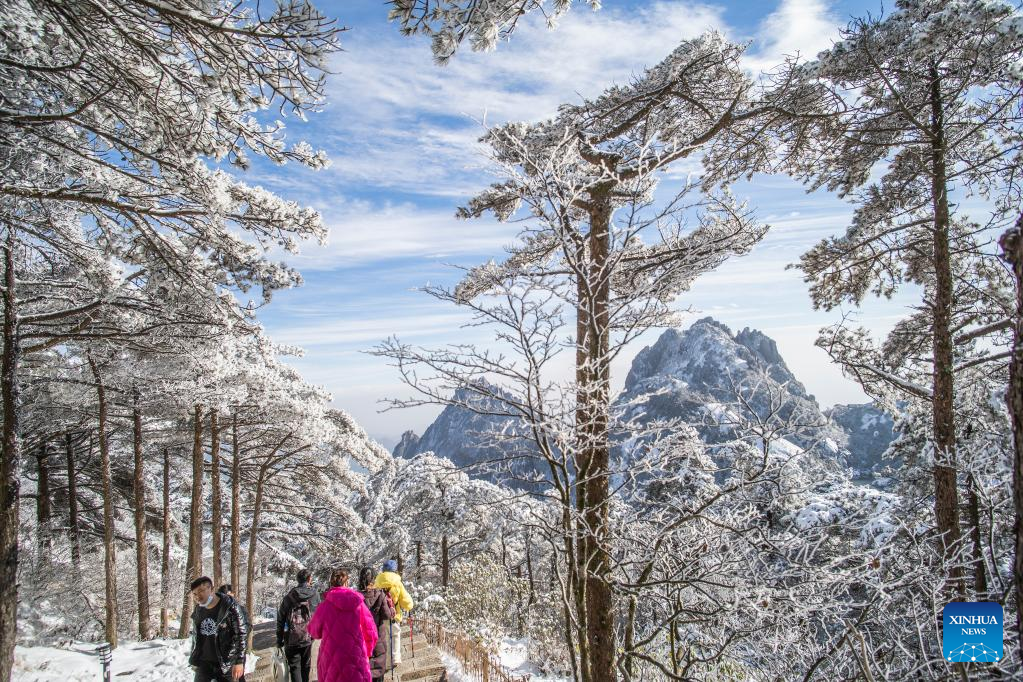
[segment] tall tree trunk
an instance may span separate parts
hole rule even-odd
[[[529,594],[528,606],[533,606],[536,601],[535,580],[531,552],[531,538],[527,533],[526,542],[526,560]]]
[[[261,469],[257,478],[253,510],[249,538],[246,572],[246,606],[248,613],[253,614],[254,598],[255,564],[258,532],[264,488],[267,469],[265,465]],[[250,642],[252,636],[250,632]]]
[[[51,510],[49,476],[50,471],[49,460],[49,443],[45,435],[37,453],[37,519],[39,556],[44,561],[48,563],[51,549]]]
[[[582,469],[585,473],[581,474],[585,503],[583,510],[585,559],[585,599],[589,662],[588,669],[590,682],[610,682],[616,678],[614,663],[616,649],[614,635],[613,604],[609,549],[609,474],[610,448],[608,428],[608,416],[610,408],[609,308],[610,296],[610,276],[609,267],[611,204],[606,190],[591,195],[593,207],[590,212],[588,272],[583,301],[586,305],[586,334],[579,344],[585,350],[586,362],[576,369],[582,372],[586,382],[580,387],[585,400],[583,412]]]
[[[196,403],[193,416],[192,483],[188,546],[181,617],[178,635],[180,639],[188,636],[192,600],[189,583],[202,573],[202,531],[203,475],[204,465],[202,436],[203,430],[203,406]]]
[[[590,293],[586,280],[580,279],[577,283],[577,313],[576,368],[577,393],[575,446],[577,451],[575,464],[576,470],[575,492],[576,512],[575,524],[570,520],[564,524],[571,532],[574,547],[568,550],[567,555],[575,560],[570,575],[578,625],[579,671],[581,682],[590,682],[589,629],[587,624],[586,591],[589,582],[585,579],[592,543],[585,522],[588,507],[586,482],[591,470],[590,434],[592,425],[590,392],[592,387],[591,366],[589,355],[590,315]],[[580,264],[585,263],[585,250],[581,245],[576,253]]]
[[[138,388],[133,390],[133,407],[132,411],[133,429],[134,478],[133,479],[135,516],[136,562],[139,638],[144,641],[152,638],[150,614],[148,570],[148,553],[149,549],[146,531],[146,497],[145,474],[143,454],[142,415],[139,403]]]
[[[211,497],[212,511],[211,526],[214,586],[219,587],[223,582],[222,546],[222,535],[223,527],[221,489],[220,464],[220,432],[217,409],[212,409],[210,415],[211,443]]]
[[[968,490],[968,497],[967,501],[970,526],[975,599],[982,600],[987,598],[988,588],[983,546],[979,496],[976,487],[976,481],[971,473],[967,480]]]
[[[72,563],[76,578],[80,576],[81,549],[77,493],[77,477],[74,438],[72,432],[68,431],[65,435],[65,451],[68,485],[69,530],[71,545],[71,551]]]
[[[573,682],[580,682],[581,678],[579,667],[579,657],[577,656],[571,616],[572,584],[571,573],[576,566],[571,556],[566,556],[566,563],[569,573],[566,577],[567,593],[562,596],[564,625],[563,632],[565,639],[566,651],[569,656]],[[553,581],[558,576],[557,563],[557,553],[552,551],[550,568]],[[571,545],[571,542],[566,542],[566,545]]]
[[[88,359],[96,384],[98,407],[98,425],[97,434],[101,457],[101,471],[103,495],[105,600],[105,633],[107,642],[115,649],[117,645],[117,609],[116,554],[111,465],[109,447],[107,436],[107,405],[104,384],[97,364],[90,353]]]
[[[401,552],[399,552],[396,557],[397,569],[397,573],[400,575],[404,575],[404,558]]]
[[[15,253],[16,243],[13,231],[9,225],[7,239],[3,249],[4,258],[3,317],[3,350],[0,362],[0,396],[2,400],[4,421],[0,449],[0,558],[0,643],[0,682],[10,682],[13,666],[18,596],[17,581],[19,555],[18,538],[19,491],[20,483],[19,402],[17,375],[20,357],[18,319],[16,305]]]
[[[448,537],[446,533],[442,534],[441,555],[441,570],[442,586],[446,588],[449,583],[450,570],[449,557],[449,548]]]
[[[240,484],[241,469],[240,448],[238,438],[238,419],[236,413],[232,419],[232,449],[231,532],[231,583],[237,595],[240,588]]]
[[[416,550],[416,576],[417,580],[421,580],[422,576],[422,541],[417,540],[415,544]]]
[[[936,66],[932,64],[930,93],[932,136],[931,148],[933,228],[933,265],[935,272],[932,336],[933,344],[933,388],[932,409],[935,462],[933,477],[935,489],[935,517],[942,557],[951,563],[961,541],[957,479],[954,399],[952,321],[953,281],[949,240],[950,216],[948,200],[943,102],[940,77]],[[960,597],[966,597],[961,564],[957,561],[949,567],[949,588]]]
[[[170,558],[171,536],[170,497],[170,464],[169,449],[165,447],[163,451],[163,497],[162,538],[163,542],[161,556],[161,620],[160,631],[161,637],[165,638],[169,636],[170,605]]]
[[[1015,592],[1017,632],[1023,634],[1023,213],[1015,225],[1002,236],[1000,241],[1004,259],[1011,264],[1015,280],[1016,308],[1014,317],[1012,354],[1009,370],[1009,383],[1006,397],[1013,430],[1014,453],[1012,475],[1012,491],[1015,515],[1014,535],[1013,587]],[[1023,636],[1018,636],[1019,660],[1023,660]]]

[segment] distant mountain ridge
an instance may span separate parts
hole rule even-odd
[[[777,408],[778,416],[816,425],[787,437],[793,446],[813,450],[862,476],[881,465],[881,456],[893,438],[893,418],[869,404],[836,406],[823,411],[813,395],[809,394],[784,361],[774,340],[759,330],[745,328],[734,335],[727,326],[709,317],[698,320],[685,330],[669,329],[636,355],[616,403],[626,418],[644,424],[659,421],[680,420],[695,426],[704,442],[712,443],[731,438],[730,430],[714,423],[736,403],[736,392],[741,392],[750,408],[764,415]],[[477,414],[461,407],[447,406],[421,437],[408,430],[394,450],[395,456],[408,457],[428,450],[447,457],[460,467],[498,458],[511,451],[529,446],[524,438],[517,444],[506,436],[525,435],[523,428],[507,417]],[[505,434],[504,439],[479,446],[478,435],[486,433]]]
[[[406,431],[393,451],[394,456],[408,458],[424,452],[433,452],[450,460],[458,467],[469,469],[469,474],[491,479],[498,477],[488,475],[483,469],[494,462],[506,462],[504,474],[512,478],[532,476],[530,469],[533,465],[529,458],[532,442],[527,440],[524,426],[519,420],[499,414],[505,411],[499,399],[486,396],[465,387],[455,392],[454,399],[459,405],[448,405],[420,437],[412,431]],[[500,388],[484,383],[485,391],[499,396],[503,394]],[[473,406],[475,410],[460,405]]]

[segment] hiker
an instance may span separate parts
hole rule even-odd
[[[203,576],[193,580],[189,585],[195,604],[192,614],[192,649],[188,663],[195,667],[194,682],[240,682],[244,681],[245,653],[249,629],[247,617],[243,616],[240,605],[230,595],[214,592],[212,579]]]
[[[387,643],[389,636],[389,628],[391,621],[395,616],[395,609],[388,593],[373,586],[375,572],[371,567],[367,566],[361,569],[358,581],[358,589],[363,595],[365,605],[372,615],[378,632],[378,639],[370,657],[370,669],[373,682],[381,682],[389,668],[389,662],[387,658]]]
[[[414,604],[403,584],[400,576],[397,572],[397,564],[395,560],[386,560],[383,565],[383,571],[374,579],[373,587],[388,591],[397,612],[388,628],[388,664],[394,666],[401,663],[401,648],[400,641],[401,629],[400,625],[403,618],[403,613],[412,609]]]
[[[309,631],[313,638],[321,640],[317,664],[318,682],[371,682],[369,659],[374,650],[378,636],[373,617],[367,608],[362,594],[348,587],[349,577],[345,571],[338,569],[332,573],[329,587],[309,626]]]
[[[289,668],[291,682],[309,682],[310,678],[312,638],[308,631],[308,626],[320,600],[318,593],[311,585],[311,573],[303,568],[297,572],[297,586],[291,589],[283,598],[277,613],[277,647],[282,648]]]
[[[232,584],[228,583],[217,588],[217,593],[226,595],[232,598],[237,603],[246,624],[247,631],[251,632],[252,628],[252,622],[247,610],[235,596]]]

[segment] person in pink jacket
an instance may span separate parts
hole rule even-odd
[[[374,619],[365,605],[363,595],[348,587],[348,574],[340,568],[332,573],[329,588],[314,613],[307,629],[313,639],[321,640],[317,663],[318,682],[371,682],[369,659],[374,649],[378,636]]]

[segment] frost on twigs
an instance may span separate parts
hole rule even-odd
[[[555,0],[549,4],[541,0],[488,0],[482,3],[475,0],[389,0],[390,8],[388,19],[399,23],[401,32],[406,35],[423,34],[431,39],[431,49],[435,60],[440,64],[448,63],[464,42],[468,42],[472,50],[478,52],[494,50],[500,40],[508,40],[524,16],[534,11],[544,16],[549,29],[555,28],[557,21],[573,4],[573,0]],[[600,0],[587,0],[593,10],[600,9]]]
[[[207,253],[228,276],[227,283],[241,288],[256,285],[268,293],[295,280],[253,259],[252,240],[264,246],[324,237],[317,213],[245,184],[222,170],[209,170],[207,163],[225,160],[244,170],[254,154],[280,164],[292,160],[315,169],[327,166],[327,158],[304,141],[286,146],[281,122],[258,117],[257,111],[276,105],[280,112],[296,115],[315,110],[323,98],[325,59],[337,49],[338,28],[305,1],[287,0],[270,9],[245,3],[184,6],[174,3],[104,2],[101,7],[15,0],[0,7],[0,88],[5,94],[0,113],[0,135],[5,141],[0,197],[6,214],[43,214],[59,206],[102,228],[108,255],[131,263],[143,249],[173,262],[170,244],[182,243]]]

